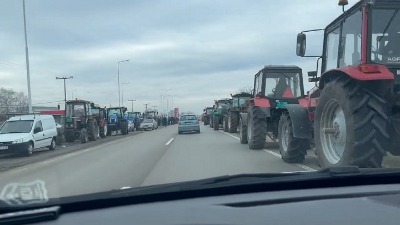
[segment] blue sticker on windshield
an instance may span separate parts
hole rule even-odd
[[[46,203],[49,199],[47,194],[47,190],[45,187],[45,181],[37,180],[32,182],[26,183],[10,183],[5,186],[2,191],[0,195],[0,200],[8,204],[9,205],[18,206],[41,203]]]

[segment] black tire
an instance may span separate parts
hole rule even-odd
[[[89,120],[88,123],[87,127],[88,137],[90,141],[96,141],[99,135],[99,128],[97,124],[97,121],[95,120]]]
[[[26,151],[24,155],[28,157],[32,155],[34,150],[34,146],[33,142],[29,141],[31,142],[28,142],[28,143]]]
[[[100,136],[101,138],[105,138],[106,137],[108,132],[107,128],[107,124],[104,125],[104,126],[100,128]]]
[[[88,133],[86,128],[82,128],[80,132],[80,137],[79,137],[81,141],[81,143],[87,143],[88,141]]]
[[[227,131],[230,133],[235,133],[237,132],[239,119],[238,113],[234,112],[230,112],[228,116],[229,121],[228,126],[229,130]]]
[[[67,129],[64,131],[64,135],[67,142],[74,142],[76,138],[75,139],[74,131],[69,129]]]
[[[248,145],[250,149],[255,150],[260,150],[264,148],[266,142],[267,128],[267,124],[264,113],[261,109],[260,107],[255,106],[251,106],[248,113],[247,130],[247,135]]]
[[[219,122],[219,117],[214,115],[213,116],[213,129],[215,130],[219,130],[219,125],[220,127]]]
[[[107,136],[111,136],[112,134],[112,130],[110,128],[109,130],[107,126]]]
[[[304,161],[306,153],[309,148],[308,140],[299,138],[293,137],[293,129],[291,119],[287,113],[283,113],[280,118],[279,123],[278,131],[279,147],[280,153],[282,158],[284,162],[291,163],[301,163]]]
[[[389,140],[389,135],[387,131],[388,123],[388,112],[389,108],[387,101],[384,97],[391,88],[382,81],[373,81],[373,86],[366,82],[356,81],[346,76],[342,76],[337,79],[326,84],[322,91],[316,108],[314,136],[319,163],[323,167],[354,165],[359,167],[370,168],[381,167],[382,159],[386,151]],[[335,111],[335,118],[340,118],[336,115],[343,115],[345,126],[340,126],[342,123],[340,120],[329,122],[329,116]],[[326,144],[334,139],[338,139],[343,142],[342,155],[337,153],[339,144]],[[335,106],[340,108],[342,113],[332,110]],[[326,125],[332,123],[336,126]],[[345,139],[340,137],[341,134]],[[329,128],[331,131],[324,128]]]
[[[126,121],[122,121],[121,124],[121,131],[122,135],[127,135],[128,133],[128,122]]]
[[[210,122],[208,117],[205,117],[204,120],[204,125],[209,125]]]
[[[61,146],[63,141],[63,136],[61,130],[57,129],[57,130],[56,145],[59,146]]]
[[[239,124],[239,133],[240,143],[242,144],[246,144],[248,143],[247,136],[247,125],[243,122],[241,118],[240,117]]]
[[[209,122],[210,128],[213,128],[213,115],[210,115],[210,124]]]
[[[48,146],[49,150],[55,150],[56,148],[56,138],[53,138],[51,142],[50,146]]]
[[[225,114],[225,116],[223,116],[223,128],[224,132],[228,132],[229,131],[228,122],[228,118]]]

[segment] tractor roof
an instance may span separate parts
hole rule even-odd
[[[250,93],[243,92],[241,93],[240,93],[232,95],[232,97],[250,97],[254,96]]]
[[[259,71],[261,71],[265,72],[272,71],[280,71],[285,70],[283,71],[290,70],[301,70],[301,68],[295,65],[265,65],[267,66],[263,66],[265,67]]]
[[[76,100],[69,100],[65,102],[68,103],[72,103],[70,104],[77,103],[91,103],[93,102],[79,99],[74,99]]]

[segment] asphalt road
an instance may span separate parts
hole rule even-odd
[[[95,144],[77,145],[80,149],[54,156],[0,173],[0,190],[4,190],[6,185],[12,184],[23,187],[35,181],[44,181],[48,196],[52,198],[98,192],[127,187],[135,187],[174,182],[185,181],[218,176],[248,173],[263,173],[305,171],[312,171],[318,169],[317,158],[311,151],[303,164],[288,164],[283,162],[276,147],[260,150],[250,150],[247,145],[239,144],[238,135],[213,130],[207,126],[201,126],[201,134],[186,134],[178,135],[176,125],[152,131],[135,133],[125,136],[116,136]]]

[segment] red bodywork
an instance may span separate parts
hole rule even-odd
[[[40,111],[41,116],[42,115],[46,115],[61,116],[65,115],[65,110],[43,110],[45,111]]]

